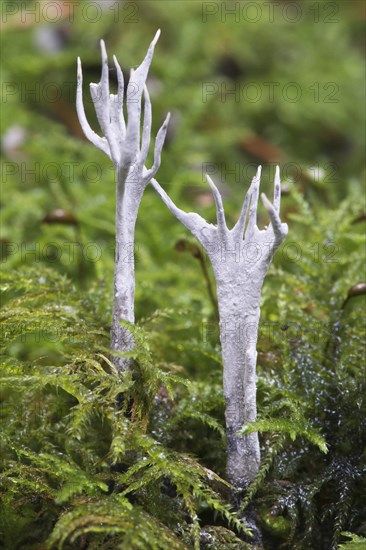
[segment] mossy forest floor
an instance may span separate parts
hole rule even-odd
[[[222,373],[217,316],[210,286],[215,284],[207,258],[150,187],[145,191],[136,230],[136,285],[135,370],[121,379],[115,376],[109,353],[114,255],[115,182],[111,162],[83,138],[75,111],[76,57],[82,57],[87,115],[94,129],[98,129],[87,83],[100,81],[99,39],[104,37],[110,56],[115,52],[126,75],[141,61],[158,27],[162,29],[147,83],[152,97],[154,135],[169,110],[172,117],[157,179],[179,206],[215,222],[215,207],[203,175],[208,172],[222,192],[229,224],[236,222],[245,192],[259,164],[263,165],[262,190],[271,195],[275,166],[280,165],[283,185],[282,218],[289,226],[288,237],[276,254],[263,287],[258,352],[258,419],[254,427],[260,432],[262,470],[241,505],[255,510],[265,550],[360,550],[366,548],[366,471],[365,284],[364,45],[365,5],[362,1],[230,2],[172,1],[16,2],[2,1],[1,205],[2,364],[0,373],[1,463],[0,546],[8,550],[79,549],[236,549],[253,547],[230,500],[230,490],[225,481],[225,443]],[[269,223],[262,208],[258,225]]]

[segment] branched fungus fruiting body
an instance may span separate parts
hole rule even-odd
[[[284,239],[288,231],[287,224],[281,223],[279,215],[281,190],[279,168],[276,169],[273,205],[263,193],[262,200],[272,222],[265,230],[259,230],[257,226],[257,213],[261,168],[260,166],[245,197],[239,220],[231,230],[227,228],[221,195],[212,180],[206,176],[215,200],[217,216],[217,225],[209,224],[197,213],[186,213],[176,206],[155,179],[150,180],[153,186],[169,209],[191,232],[198,240],[207,253],[212,264],[217,287],[220,322],[220,336],[224,369],[223,376],[227,438],[227,478],[238,489],[245,489],[257,474],[260,462],[259,442],[257,433],[239,435],[238,431],[245,425],[256,418],[256,365],[257,353],[256,349],[260,311],[260,298],[262,285],[274,253]]]
[[[133,341],[130,331],[120,321],[134,322],[134,289],[135,285],[133,253],[135,225],[143,192],[150,181],[168,208],[195,236],[206,251],[211,261],[216,282],[220,321],[220,336],[224,369],[223,377],[227,439],[227,478],[238,489],[245,489],[257,474],[260,462],[258,434],[238,434],[241,428],[256,417],[256,349],[260,311],[260,298],[262,285],[273,255],[287,234],[287,226],[279,218],[281,185],[278,167],[276,170],[273,205],[263,193],[262,200],[271,220],[269,227],[260,231],[257,226],[257,213],[261,168],[260,166],[245,197],[239,220],[231,230],[227,227],[221,195],[212,180],[206,176],[216,204],[217,225],[209,224],[197,213],[186,213],[176,206],[154,178],[160,164],[160,159],[169,120],[169,113],[155,138],[154,159],[151,169],[146,169],[145,164],[150,146],[152,114],[146,79],[160,31],[158,31],[141,65],[131,72],[125,100],[123,74],[115,55],[114,60],[118,82],[118,94],[110,94],[108,60],[104,42],[101,40],[102,66],[101,82],[89,86],[99,124],[104,135],[100,137],[91,128],[86,118],[82,96],[82,73],[80,59],[78,63],[77,111],[85,136],[112,160],[116,174],[116,245],[114,287],[114,305],[111,335],[111,348],[113,352],[126,352],[132,349]],[[114,357],[115,366],[121,372],[131,367],[129,358],[118,355]],[[141,129],[142,96],[144,96],[143,124]],[[127,122],[122,111],[125,102],[127,113]],[[253,255],[244,254],[249,246]]]
[[[82,88],[82,72],[80,59],[78,57],[77,111],[79,120],[85,135],[93,144],[104,152],[113,161],[116,177],[116,240],[114,290],[114,304],[111,334],[111,352],[129,352],[133,346],[133,339],[128,328],[122,325],[121,321],[134,322],[134,297],[135,283],[133,254],[135,227],[138,211],[145,188],[160,166],[161,153],[165,138],[170,115],[168,114],[155,139],[153,166],[148,170],[145,165],[150,146],[152,114],[151,103],[146,85],[146,81],[155,46],[160,34],[158,30],[142,63],[136,70],[131,69],[126,98],[124,98],[124,79],[122,70],[115,56],[113,58],[118,80],[118,94],[110,94],[108,59],[104,42],[101,40],[102,70],[101,79],[98,84],[90,83],[90,91],[99,124],[104,136],[101,137],[94,132],[87,121],[83,103]],[[130,368],[130,359],[117,355],[112,359],[119,372]],[[141,129],[142,96],[144,96],[143,124]],[[125,103],[127,114],[127,120],[125,120],[123,109]]]

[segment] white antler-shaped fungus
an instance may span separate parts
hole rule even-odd
[[[104,41],[101,41],[102,71],[100,83],[90,83],[90,91],[100,127],[104,135],[101,137],[93,131],[87,120],[83,103],[81,62],[78,57],[77,111],[80,123],[86,137],[109,157],[115,166],[116,180],[116,240],[114,290],[114,305],[111,335],[111,351],[116,352],[126,352],[133,348],[133,339],[129,330],[120,321],[127,321],[134,324],[134,297],[135,283],[133,254],[135,226],[139,207],[145,188],[160,166],[161,153],[165,138],[170,115],[168,114],[155,139],[153,167],[147,169],[145,165],[150,146],[152,116],[151,103],[146,82],[155,47],[160,34],[160,29],[156,34],[141,65],[135,70],[131,69],[130,77],[125,98],[123,73],[115,56],[113,57],[115,68],[117,72],[118,90],[117,94],[110,93],[108,59]],[[116,355],[113,360],[117,368],[122,371],[130,368],[130,359]],[[144,111],[141,131],[142,96],[144,96]],[[123,109],[125,103],[127,112],[127,122],[125,119]]]
[[[153,186],[169,209],[191,232],[198,240],[207,253],[211,261],[216,281],[220,321],[220,336],[224,370],[223,377],[227,439],[227,478],[238,489],[246,489],[257,473],[260,462],[260,451],[257,433],[247,434],[237,434],[244,425],[256,418],[256,365],[257,353],[256,349],[260,311],[260,297],[262,285],[274,253],[284,239],[288,231],[287,224],[281,222],[279,215],[281,190],[279,168],[277,167],[275,177],[273,206],[263,193],[262,200],[270,218],[270,224],[264,231],[257,228],[257,213],[261,168],[259,167],[245,198],[238,221],[232,229],[227,228],[221,194],[210,177],[206,177],[216,203],[217,225],[210,224],[198,214],[185,212],[177,207],[155,179],[150,180]]]

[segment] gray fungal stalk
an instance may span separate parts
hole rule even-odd
[[[145,165],[150,146],[152,115],[151,103],[146,85],[146,81],[155,46],[160,34],[160,29],[156,34],[143,61],[136,70],[131,69],[126,98],[124,98],[124,77],[120,66],[115,56],[113,58],[118,80],[118,94],[110,94],[108,59],[104,42],[101,40],[102,71],[100,83],[90,83],[90,91],[99,124],[104,135],[101,137],[93,131],[87,120],[83,104],[82,85],[82,71],[80,59],[78,57],[77,111],[80,123],[86,137],[112,160],[115,168],[116,180],[116,240],[114,286],[114,303],[111,336],[111,352],[127,352],[133,348],[133,339],[129,330],[121,321],[134,322],[134,292],[135,288],[134,259],[133,255],[135,227],[138,211],[144,190],[160,166],[161,153],[165,138],[169,119],[168,114],[155,139],[153,166],[148,170]],[[112,359],[119,372],[129,369],[131,365],[130,359],[117,355]],[[143,120],[141,129],[142,107],[142,95],[144,99]],[[126,106],[127,120],[124,115],[124,105]]]
[[[150,180],[153,186],[169,209],[191,232],[197,239],[210,258],[216,282],[220,321],[220,334],[223,362],[223,380],[227,437],[227,477],[237,490],[246,489],[257,473],[260,465],[260,454],[258,434],[237,434],[244,425],[256,418],[256,371],[258,326],[260,315],[260,303],[261,289],[273,255],[284,239],[288,231],[287,224],[281,222],[279,215],[280,207],[280,174],[277,166],[275,177],[273,205],[263,193],[262,200],[270,219],[270,226],[260,231],[257,225],[257,213],[261,168],[259,167],[244,200],[239,219],[232,229],[227,228],[221,194],[210,177],[206,177],[216,203],[217,225],[210,224],[197,213],[186,213],[177,207],[155,179]]]

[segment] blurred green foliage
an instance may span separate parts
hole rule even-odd
[[[119,380],[108,358],[114,255],[114,174],[109,160],[82,138],[74,106],[77,55],[82,58],[88,118],[97,126],[86,83],[100,80],[99,38],[105,38],[109,54],[116,53],[125,73],[140,62],[157,28],[162,28],[148,82],[153,104],[153,132],[157,130],[167,111],[172,111],[172,122],[157,178],[180,207],[215,221],[214,204],[202,177],[206,169],[223,192],[228,220],[236,221],[245,192],[258,163],[263,163],[263,190],[270,193],[276,162],[281,165],[283,186],[282,217],[290,226],[288,238],[278,251],[264,285],[258,352],[258,419],[254,427],[261,432],[262,468],[241,507],[254,503],[266,550],[361,548],[366,534],[366,417],[364,363],[365,298],[364,271],[364,164],[363,53],[365,12],[363,2],[214,2],[164,1],[59,3],[59,11],[46,2],[2,2],[2,72],[1,323],[2,359],[0,405],[3,438],[1,453],[2,506],[0,522],[1,546],[8,549],[65,548],[250,548],[236,513],[230,506],[229,489],[224,479],[225,457],[224,414],[217,319],[194,243],[149,187],[144,194],[136,231],[136,366],[134,374]],[[262,210],[259,225],[269,223]]]

